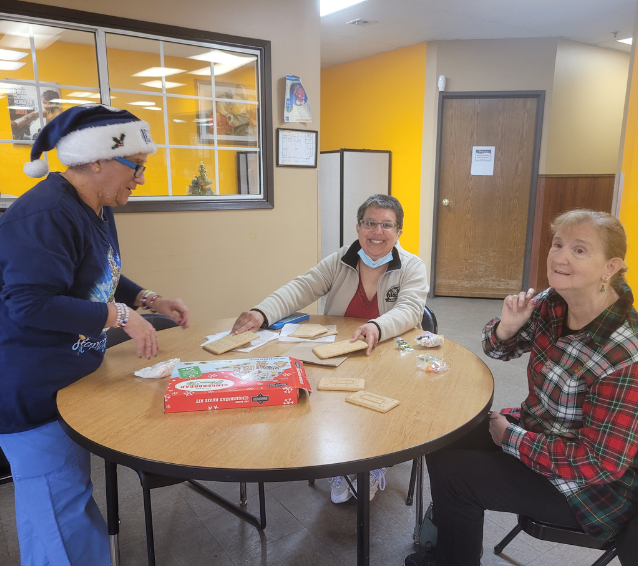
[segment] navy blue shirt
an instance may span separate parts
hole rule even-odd
[[[119,248],[112,209],[104,206],[102,219],[80,199],[75,188],[58,173],[52,173],[16,201],[0,218],[0,434],[25,431],[55,420],[57,416],[55,398],[57,391],[95,370],[101,364],[106,346],[106,334],[104,328],[108,314],[107,302],[115,300],[132,306],[141,288],[121,275]]]

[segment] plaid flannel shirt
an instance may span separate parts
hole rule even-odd
[[[500,342],[494,333],[501,317],[489,321],[483,332],[483,348],[486,354],[495,359],[508,360],[529,352],[528,377],[529,394],[520,408],[520,425],[510,424],[503,437],[503,450],[519,459],[530,468],[547,477],[566,496],[582,527],[594,537],[603,539],[615,536],[638,511],[638,314],[633,307],[633,296],[629,286],[624,286],[620,298],[586,327],[571,335],[561,336],[566,320],[567,304],[552,287],[537,295],[530,320],[509,340]],[[502,413],[514,413],[511,408]]]

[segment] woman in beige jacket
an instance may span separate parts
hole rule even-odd
[[[359,208],[357,214],[357,240],[322,260],[318,265],[284,285],[251,310],[240,314],[231,331],[237,333],[264,328],[327,295],[323,314],[363,318],[369,320],[354,331],[353,341],[363,336],[368,344],[367,356],[379,341],[390,339],[414,327],[420,327],[429,288],[425,264],[419,257],[405,251],[398,245],[403,223],[403,210],[397,198],[378,194],[368,198]],[[352,496],[352,492],[343,477],[330,478],[332,500],[336,503],[344,502]],[[385,489],[384,470],[374,470],[370,475],[371,480],[370,499],[374,496],[378,488]]]

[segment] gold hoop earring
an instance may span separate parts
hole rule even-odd
[[[99,173],[101,172],[101,168],[99,166],[95,166],[97,167],[93,168],[94,173]]]

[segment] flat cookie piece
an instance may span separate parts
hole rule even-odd
[[[361,390],[346,397],[346,402],[365,407],[380,412],[385,413],[399,405],[399,401],[397,400],[375,394]]]
[[[236,348],[242,347],[259,338],[259,335],[253,332],[244,332],[239,334],[230,334],[203,346],[204,349],[216,355],[219,355]]]
[[[325,335],[329,330],[325,326],[317,324],[301,324],[290,336],[299,338],[303,338],[310,339]]]
[[[342,341],[318,346],[312,349],[312,351],[318,358],[323,359],[340,356],[357,351],[367,349],[369,344],[362,340],[356,340],[354,343],[349,340]]]
[[[322,377],[318,385],[318,389],[321,390],[348,391],[358,391],[364,389],[365,385],[365,379],[361,378],[335,377]]]

